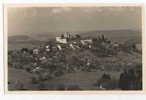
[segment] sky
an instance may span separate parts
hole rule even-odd
[[[139,7],[129,7],[123,6],[125,7],[9,7],[8,10],[7,24],[8,26],[8,34],[11,35],[31,34],[40,34],[52,32],[57,32],[76,31],[81,31],[110,30],[126,29],[135,30],[140,30],[141,28],[141,8]]]

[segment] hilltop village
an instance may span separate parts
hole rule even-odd
[[[96,82],[93,84],[95,88],[93,89],[102,90],[120,89],[124,90],[133,89],[138,90],[142,88],[142,70],[141,55],[142,51],[136,43],[122,43],[114,42],[102,34],[98,35],[93,38],[87,37],[83,37],[78,34],[74,33],[73,35],[68,32],[64,32],[66,33],[60,35],[56,37],[54,41],[48,41],[43,44],[33,48],[22,48],[19,50],[12,50],[8,52],[8,67],[11,71],[11,69],[23,70],[32,75],[28,83],[28,86],[25,86],[22,81],[18,80],[12,82],[8,79],[9,88],[13,90],[38,90],[36,89],[43,90],[49,90],[53,88],[46,86],[46,82],[51,83],[52,80],[58,77],[72,73],[93,72],[98,72],[99,70],[100,77],[96,76],[93,77],[97,77]],[[85,89],[78,86],[79,85],[72,86],[75,88],[70,89],[66,87],[66,83],[62,83],[61,87],[53,90],[57,90],[61,88],[61,90],[83,90]],[[119,74],[112,76],[111,74],[113,71]],[[29,84],[35,84],[33,88],[29,88]],[[115,84],[113,87],[113,79]],[[124,77],[121,75],[125,75]],[[13,78],[15,77],[10,76]],[[21,79],[21,74],[20,77]]]

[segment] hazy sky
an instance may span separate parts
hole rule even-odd
[[[80,7],[82,8],[76,7],[52,7],[54,8],[48,7],[43,8],[39,7],[20,8],[16,8],[12,7],[14,8],[8,8],[8,31],[9,35],[29,34],[53,32],[68,31],[82,31],[99,30],[103,30],[122,29],[129,29],[136,30],[141,29],[141,9],[138,7]]]

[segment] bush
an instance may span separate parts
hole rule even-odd
[[[62,71],[57,71],[55,74],[56,77],[61,76],[63,74]]]
[[[32,85],[33,84],[37,84],[38,83],[38,79],[37,81],[36,77],[32,77],[31,80]]]
[[[44,83],[40,83],[38,86],[38,89],[41,90],[47,90],[47,89]]]

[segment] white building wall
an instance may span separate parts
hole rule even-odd
[[[60,37],[56,37],[56,40],[57,42],[66,44],[67,43],[67,39],[63,39]]]

